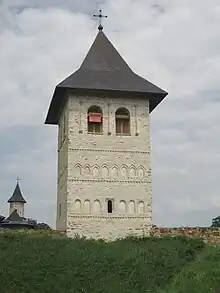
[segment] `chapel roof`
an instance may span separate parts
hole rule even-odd
[[[9,216],[0,223],[0,227],[5,228],[34,228],[34,224],[29,222],[26,218],[19,216],[19,215],[16,209],[9,215]]]
[[[19,214],[18,214],[16,209],[13,211],[12,212],[9,216],[9,217],[6,218],[5,221],[9,221],[16,222],[23,221],[24,219],[24,218],[19,216]]]
[[[25,199],[24,199],[20,189],[19,183],[17,182],[16,186],[13,193],[11,197],[9,198],[8,203],[17,202],[26,203]]]
[[[0,215],[0,222],[1,222],[6,218],[4,216]]]

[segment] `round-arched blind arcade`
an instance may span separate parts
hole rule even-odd
[[[100,107],[96,106],[91,106],[88,110],[88,133],[102,133],[103,129],[103,118],[102,109]]]
[[[116,111],[115,116],[116,130],[116,134],[125,135],[129,135],[130,133],[130,115],[129,111],[125,108],[120,108]]]

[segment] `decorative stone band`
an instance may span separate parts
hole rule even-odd
[[[122,150],[106,149],[95,149],[79,148],[81,149],[77,148],[70,148],[67,150],[72,151],[85,151],[102,152],[109,152],[118,153],[116,152],[121,153],[125,153],[142,154],[150,154],[150,152],[148,151],[140,151],[126,150]]]
[[[106,219],[110,220],[113,219],[111,220],[118,219],[126,219],[124,220],[129,219],[127,220],[134,219],[140,219],[142,220],[147,219],[147,220],[152,218],[149,216],[119,216],[98,216],[86,215],[78,214],[80,215],[69,213],[68,215],[68,219],[69,217],[73,218],[77,218],[94,219]]]
[[[75,178],[71,179],[68,179],[68,181],[72,182],[76,181],[81,182],[98,182],[96,183],[103,182],[107,182],[111,183],[115,182],[126,183],[143,184],[147,184],[151,182],[150,180],[125,180],[109,179],[100,178],[94,179],[84,179]]]

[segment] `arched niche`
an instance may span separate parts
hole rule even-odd
[[[121,200],[119,203],[119,211],[122,213],[126,213],[127,210],[126,203],[124,200]]]
[[[128,206],[129,214],[134,214],[135,212],[135,203],[132,199],[129,203],[129,208]]]
[[[113,167],[112,165],[111,172],[111,177],[118,177],[118,170],[119,170],[118,166],[114,165]]]
[[[80,164],[76,164],[78,165],[75,165],[74,170],[75,168],[75,174],[76,176],[80,176],[82,172],[82,166]]]
[[[95,200],[93,206],[93,211],[94,213],[99,214],[101,213],[101,204],[99,200]]]
[[[109,169],[107,165],[103,165],[105,166],[102,166],[101,176],[104,177],[109,177]]]
[[[92,169],[93,176],[98,177],[100,174],[99,175],[100,171],[98,166],[94,166]]]
[[[81,202],[78,198],[77,200],[76,198],[74,206],[74,211],[77,213],[81,213]]]
[[[87,214],[91,212],[91,209],[90,200],[85,200],[83,206],[83,212]]]
[[[126,165],[122,165],[121,168],[121,176],[123,177],[127,177],[128,175],[128,167]]]
[[[138,204],[138,213],[140,214],[144,214],[144,208],[145,210],[144,202],[143,201],[139,201]]]

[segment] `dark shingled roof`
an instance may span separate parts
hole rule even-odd
[[[51,102],[45,123],[48,124],[58,124],[59,112],[60,108],[64,105],[65,90],[70,89],[74,90],[78,93],[102,93],[109,95],[116,93],[119,95],[135,97],[142,97],[150,100],[150,112],[164,99],[167,94],[168,93],[138,75],[134,73],[105,35],[101,29],[97,35],[93,43],[80,68],[63,81],[57,85]]]
[[[0,215],[0,222],[1,222],[6,218],[4,216]]]
[[[34,228],[34,224],[27,221],[24,217],[20,217],[16,209],[10,214],[11,215],[0,223],[0,227],[5,228],[23,228]]]
[[[5,221],[16,222],[23,221],[24,219],[24,218],[19,216],[16,209],[10,214],[10,216],[9,217],[5,219]]]
[[[14,191],[11,197],[8,201],[8,203],[17,202],[26,203],[25,199],[23,197],[18,183],[17,183]]]

